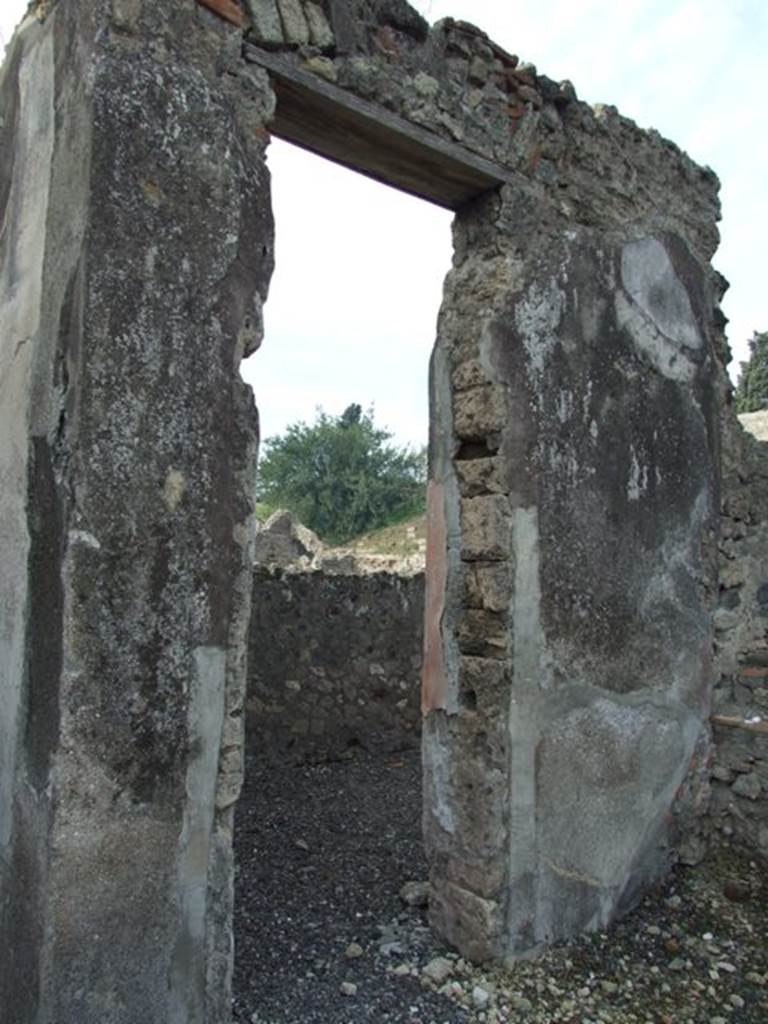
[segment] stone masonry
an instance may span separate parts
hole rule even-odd
[[[723,450],[724,488],[720,550],[721,563],[719,601],[715,619],[718,678],[714,693],[714,710],[719,718],[741,723],[750,722],[762,732],[722,724],[715,727],[716,754],[713,767],[712,796],[710,822],[722,840],[737,843],[753,854],[768,858],[768,559],[768,445],[745,432],[732,414],[726,417]],[[757,417],[744,417],[749,422]]]
[[[249,663],[246,723],[248,750],[276,762],[318,761],[346,756],[355,745],[371,750],[390,752],[419,747],[421,728],[419,677],[421,664],[424,591],[423,565],[372,556],[357,556],[324,549],[316,537],[280,512],[258,532],[249,641]]]
[[[653,131],[645,133],[611,107],[593,108],[470,25],[447,18],[431,28],[402,0],[173,0],[46,0],[32,7],[0,73],[0,565],[0,934],[0,1002],[14,1024],[218,1024],[228,1019],[231,964],[232,816],[241,781],[247,642],[252,587],[253,495],[258,430],[251,394],[238,377],[240,359],[258,348],[274,250],[266,153],[271,131],[455,211],[454,247],[431,365],[430,469],[423,678],[424,835],[432,885],[431,924],[468,958],[500,960],[608,923],[665,871],[707,806],[712,748],[709,723],[713,685],[725,673],[723,648],[741,651],[734,700],[742,708],[744,679],[757,697],[763,582],[755,587],[764,533],[728,485],[733,438],[726,429],[726,557],[732,542],[749,548],[755,573],[720,585],[721,413],[727,402],[721,280],[709,266],[717,244],[718,180]],[[740,814],[763,783],[756,759],[724,781]],[[736,602],[750,610],[749,626],[732,625]],[[763,470],[748,470],[759,497]]]

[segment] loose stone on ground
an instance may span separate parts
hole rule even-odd
[[[412,752],[398,771],[385,767],[391,761],[359,751],[350,762],[279,769],[252,762],[236,835],[238,854],[237,950],[235,1021],[255,1024],[345,1024],[369,1019],[379,1024],[658,1024],[764,1024],[768,1019],[768,937],[764,913],[768,898],[765,873],[756,862],[718,853],[704,867],[682,869],[614,928],[550,950],[536,960],[517,960],[506,968],[474,965],[435,942],[426,925],[423,904],[409,905],[403,894],[426,889],[412,877],[424,869],[419,830],[420,782],[418,755]],[[312,834],[316,858],[310,865],[294,838]],[[728,897],[736,882],[743,897],[738,903]]]

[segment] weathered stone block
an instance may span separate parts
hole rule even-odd
[[[758,774],[754,772],[749,772],[738,777],[731,787],[731,791],[736,795],[754,801],[760,797],[762,790],[762,786]]]
[[[437,885],[433,884],[429,913],[430,922],[437,932],[462,951],[466,958],[480,962],[498,958],[503,950],[503,917],[501,908],[496,901],[485,899],[468,890],[449,882],[440,881]]]
[[[506,657],[509,652],[510,640],[506,619],[497,613],[474,609],[466,609],[460,616],[456,630],[456,637],[459,649],[462,653],[484,657],[499,658]]]
[[[462,497],[474,497],[490,494],[505,494],[507,490],[504,478],[504,461],[500,458],[488,457],[484,458],[460,459],[455,462],[455,469]]]
[[[461,656],[459,664],[459,682],[460,692],[468,703],[477,705],[478,711],[501,715],[502,710],[509,701],[509,690],[508,669],[502,660],[475,656]]]
[[[334,35],[329,23],[322,9],[317,3],[305,2],[304,9],[312,44],[323,50],[331,50],[334,46]]]
[[[482,440],[499,433],[505,424],[506,414],[503,390],[497,386],[488,384],[480,387],[474,387],[454,394],[454,427],[457,437],[463,440]]]
[[[513,567],[510,562],[485,564],[473,564],[465,569],[465,604],[470,608],[476,608],[499,613],[506,611],[510,603],[512,584]]]
[[[330,58],[319,56],[314,56],[306,60],[302,66],[306,70],[328,81],[334,82],[337,80],[338,72],[335,64]]]
[[[500,495],[493,495],[462,499],[460,503],[461,523],[461,557],[466,561],[491,561],[508,559],[511,553],[512,521],[508,499]]]
[[[310,41],[310,30],[300,0],[277,0],[284,36],[287,42],[294,45],[307,45]]]
[[[256,41],[265,46],[279,46],[283,44],[284,40],[283,30],[279,11],[277,5],[277,0],[245,0],[247,8],[252,20],[252,32]]]
[[[473,388],[488,386],[490,382],[487,369],[476,358],[467,358],[456,362],[451,371],[451,384],[454,392],[458,392]]]

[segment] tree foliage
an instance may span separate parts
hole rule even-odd
[[[273,508],[288,508],[307,526],[329,543],[342,543],[367,531],[391,524],[423,511],[425,487],[425,455],[389,444],[391,433],[374,425],[372,409],[363,414],[361,406],[353,403],[338,417],[329,416],[320,408],[312,425],[301,422],[289,426],[283,435],[267,439],[259,473],[258,499]]]
[[[755,332],[749,343],[750,354],[749,361],[741,363],[741,371],[735,393],[736,409],[738,413],[753,412],[768,408],[768,332],[759,333]]]

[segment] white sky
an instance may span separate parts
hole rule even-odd
[[[275,142],[268,153],[273,176],[278,264],[266,310],[266,336],[262,349],[245,364],[244,373],[256,392],[265,437],[280,432],[289,421],[313,418],[316,404],[335,414],[352,402],[375,404],[377,421],[393,429],[399,441],[420,444],[426,439],[426,374],[443,279],[450,263],[450,214]],[[732,283],[724,305],[736,361],[746,357],[746,341],[755,329],[768,329],[768,311],[765,304],[768,158],[768,3],[764,0],[539,0],[534,4],[494,0],[419,0],[414,4],[433,21],[448,15],[474,22],[501,44],[554,79],[570,78],[583,100],[612,103],[624,114],[674,140],[696,160],[714,167],[722,182],[722,243],[714,263]],[[7,39],[26,6],[26,0],[0,0],[0,32]]]

